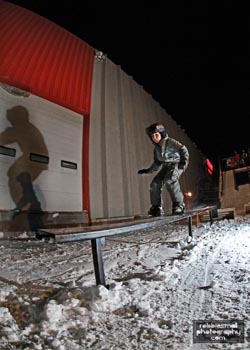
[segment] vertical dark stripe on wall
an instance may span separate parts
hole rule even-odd
[[[88,115],[89,116],[84,116],[83,131],[83,135],[82,156],[82,202],[83,210],[86,210],[88,215],[89,223],[91,219],[90,204],[89,183],[89,138],[90,120],[90,116]]]
[[[127,173],[128,165],[126,159],[126,150],[125,145],[127,144],[127,140],[125,138],[126,128],[123,111],[125,110],[124,101],[122,92],[121,73],[120,67],[117,67],[118,90],[118,100],[120,103],[118,104],[118,108],[119,118],[118,118],[120,134],[121,155],[121,159],[123,159],[122,164],[122,186],[123,190],[124,206],[125,214],[128,215],[129,211],[129,196],[128,175],[128,171]]]
[[[101,113],[100,120],[102,133],[101,131],[101,151],[100,149],[102,155],[101,160],[102,182],[102,186],[103,208],[103,212],[104,218],[110,217],[109,216],[108,190],[107,175],[107,160],[106,131],[106,97],[106,65],[104,60],[104,64],[102,66],[102,78],[101,80],[102,84],[101,91],[102,89],[101,100]]]

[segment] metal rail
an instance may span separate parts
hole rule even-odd
[[[142,218],[136,219],[131,223],[126,222],[124,227],[124,222],[117,224],[110,224],[100,229],[92,227],[84,228],[71,228],[67,231],[60,229],[53,229],[49,230],[45,229],[40,229],[36,231],[40,238],[53,238],[54,243],[64,243],[69,242],[89,240],[91,241],[93,260],[96,283],[98,285],[102,285],[106,286],[102,250],[102,238],[110,236],[118,235],[123,233],[136,231],[169,224],[187,219],[188,223],[188,231],[189,237],[193,237],[192,228],[192,218],[205,212],[209,212],[210,224],[213,224],[213,213],[216,207],[212,206],[209,206],[185,212],[184,214],[171,216]]]

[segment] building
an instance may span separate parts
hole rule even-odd
[[[147,212],[149,205],[149,185],[151,177],[138,177],[137,170],[152,163],[152,148],[145,133],[145,127],[159,120],[166,124],[169,136],[178,139],[188,147],[190,154],[190,165],[181,180],[183,189],[193,193],[192,206],[200,202],[202,184],[206,181],[207,175],[205,157],[184,131],[150,94],[104,54],[54,23],[30,11],[2,0],[0,0],[1,45],[0,70],[0,205],[2,228],[12,231],[32,224],[29,213],[43,213],[43,224],[50,222],[92,223],[102,219],[117,218]],[[21,202],[23,212],[13,216],[13,210]],[[166,192],[165,197],[165,210],[170,210],[170,201]],[[13,125],[10,119],[20,122]]]
[[[221,166],[219,186],[220,188],[220,205],[222,209],[230,208],[234,208],[236,214],[241,215],[250,214],[250,189],[249,191],[250,183],[250,153],[249,148],[247,151],[243,150],[239,153],[235,153],[233,156],[221,159]]]

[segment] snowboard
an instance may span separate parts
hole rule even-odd
[[[158,216],[153,216],[149,214],[145,213],[133,215],[135,220],[138,219],[159,219],[169,217],[175,217],[177,218],[186,217],[186,216],[195,214],[196,212],[198,213],[207,209],[209,209],[209,207],[195,207],[197,208],[190,209],[186,209],[183,213],[179,214],[165,213],[164,215]]]

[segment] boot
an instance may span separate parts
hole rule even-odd
[[[183,214],[185,209],[185,204],[180,202],[175,202],[173,203],[172,214],[175,215]]]
[[[164,215],[164,211],[163,211],[162,207],[156,206],[151,206],[151,207],[148,212],[149,215],[156,216],[162,216]]]

